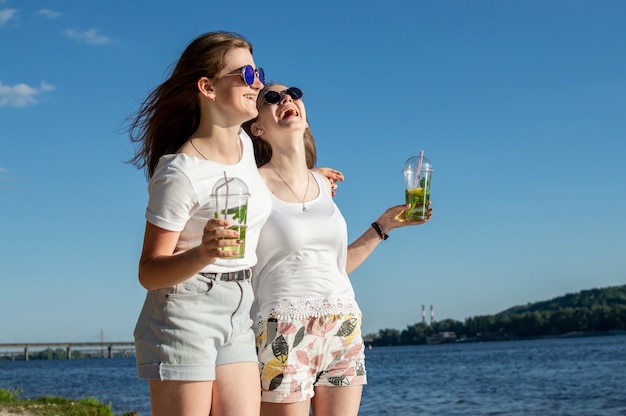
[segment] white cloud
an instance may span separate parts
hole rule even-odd
[[[44,82],[42,82],[41,85],[41,91],[47,92],[48,91],[52,91],[56,89],[56,87],[50,84],[48,84]]]
[[[8,169],[4,168],[0,166],[0,174],[4,174],[9,172]]]
[[[0,11],[0,26],[4,25],[7,22],[12,19],[17,12],[17,10],[15,9],[3,9],[1,10]]]
[[[112,43],[113,39],[105,35],[100,34],[98,29],[90,29],[84,32],[80,32],[70,29],[63,31],[63,34],[69,38],[74,39],[80,42],[85,42],[85,43],[98,45]]]
[[[13,86],[5,85],[0,82],[0,107],[8,106],[17,107],[25,107],[30,105],[34,105],[38,103],[37,96],[44,92],[52,91],[56,88],[52,85],[42,82],[41,87],[38,89],[23,83],[17,84]]]
[[[50,9],[40,9],[35,12],[38,16],[39,16],[50,19],[54,19],[59,17],[63,15],[59,12],[54,11]]]

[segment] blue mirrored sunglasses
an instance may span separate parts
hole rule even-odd
[[[265,84],[265,77],[264,70],[261,68],[254,69],[251,65],[246,65],[228,74],[222,76],[224,77],[229,76],[240,76],[242,81],[247,85],[250,86],[254,83],[255,77],[258,78],[261,83]]]
[[[288,89],[279,92],[275,91],[268,91],[264,94],[263,98],[266,103],[271,104],[278,104],[284,95],[289,95],[292,100],[297,100],[303,98],[303,91],[298,88],[294,87],[289,87]]]

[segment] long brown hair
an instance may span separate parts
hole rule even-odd
[[[260,167],[266,164],[271,160],[272,154],[272,149],[270,144],[265,140],[253,134],[251,127],[258,117],[244,123],[242,126],[244,130],[252,139],[254,147],[254,153],[257,167]],[[310,169],[314,168],[316,164],[316,147],[314,138],[310,127],[306,127],[304,134],[304,138],[305,154],[307,166]],[[265,85],[263,89],[260,92],[257,99],[257,109],[260,109],[263,104],[263,97],[270,87],[277,85],[284,85],[276,82],[272,82]]]
[[[152,176],[161,156],[174,153],[184,144],[198,127],[200,122],[200,109],[197,86],[197,81],[203,77],[214,79],[226,65],[226,56],[232,50],[238,48],[247,48],[252,54],[252,45],[240,35],[235,33],[219,31],[202,34],[193,40],[186,48],[180,57],[170,77],[151,92],[131,119],[130,126],[128,130],[131,141],[137,145],[136,155],[129,161],[138,168],[146,170],[148,179]]]

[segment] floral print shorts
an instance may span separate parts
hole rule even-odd
[[[266,322],[265,328],[257,338],[258,354],[261,374],[262,402],[290,403],[308,400],[314,395],[314,386],[350,386],[366,384],[364,345],[361,333],[361,315],[345,315],[330,315],[300,319],[290,318],[286,320],[271,318]]]

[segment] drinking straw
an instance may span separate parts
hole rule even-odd
[[[228,183],[229,181],[227,177],[225,170],[224,172],[224,176],[226,189],[225,208],[224,216],[224,220],[226,220],[227,216],[228,207],[229,207],[228,201],[229,189]]]
[[[414,180],[414,188],[417,188],[418,181],[420,176],[420,172],[421,170],[424,152],[423,149],[421,149],[419,154],[418,163],[416,174]]]
[[[218,186],[215,190],[215,194],[217,195],[219,194],[218,190],[224,186],[226,186],[226,195],[224,211],[224,217],[225,221],[227,218],[228,204],[228,200],[229,188],[228,183],[233,180],[233,178],[229,179],[228,179],[225,170],[224,172],[224,177],[225,183],[221,185]]]

